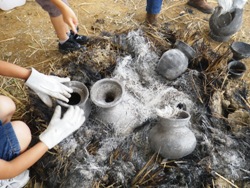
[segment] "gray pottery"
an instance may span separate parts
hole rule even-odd
[[[150,130],[149,135],[149,142],[150,146],[153,151],[158,153],[163,157],[169,159],[178,159],[183,157],[192,153],[196,146],[196,139],[194,133],[187,127],[186,126],[188,123],[190,119],[190,115],[188,112],[184,111],[180,111],[175,117],[168,118],[159,116],[159,122]]]
[[[113,79],[107,78],[106,78],[96,82],[92,87],[90,92],[91,94],[91,99],[94,104],[100,107],[105,108],[110,108],[115,106],[121,102],[124,94],[124,89],[122,85],[119,81]]]
[[[177,40],[174,45],[174,47],[178,49],[184,53],[190,61],[192,59],[195,58],[196,54],[195,50],[190,46],[184,42],[182,41]]]
[[[228,63],[228,77],[231,78],[235,79],[240,78],[243,76],[246,70],[246,65],[243,63],[239,61],[232,61]]]
[[[250,44],[243,42],[233,42],[230,47],[233,54],[233,59],[235,60],[239,60],[250,57]]]
[[[67,108],[71,106],[78,106],[82,109],[83,109],[85,114],[85,118],[89,118],[88,117],[91,111],[91,104],[89,98],[89,92],[87,87],[82,82],[76,81],[72,81],[64,83],[67,86],[73,89],[73,93],[71,93],[71,97],[69,98],[69,102],[67,103],[63,101],[59,100],[57,100],[57,103],[62,106]]]
[[[163,76],[169,80],[173,80],[180,76],[181,74],[185,72],[188,66],[188,59],[186,55],[181,51],[178,49],[171,49],[167,51],[162,55],[156,68],[156,71]]]
[[[243,19],[243,9],[236,8],[231,12],[230,13],[228,12],[224,14],[221,14],[222,8],[223,7],[217,6],[214,11],[209,20],[210,32],[210,37],[214,40],[220,42],[224,42],[229,40],[231,36],[237,32],[241,27]]]
[[[138,118],[131,107],[131,99],[125,92],[123,84],[117,80],[110,78],[105,78],[94,83],[90,91],[90,96],[92,101],[97,107],[95,118],[97,118],[101,123],[112,125],[116,134],[119,135],[126,135],[132,132],[134,127],[138,124]]]

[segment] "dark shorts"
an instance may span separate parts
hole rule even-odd
[[[12,160],[13,159],[20,154],[20,146],[14,131],[11,123],[10,122],[3,125],[2,124],[1,119],[0,121],[0,159],[2,159],[8,161]]]
[[[56,17],[61,15],[61,13],[59,9],[49,0],[36,0],[36,1],[44,10],[48,12],[51,17]],[[67,0],[62,0],[64,3],[68,5],[68,4]]]

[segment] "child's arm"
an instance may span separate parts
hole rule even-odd
[[[68,25],[76,35],[77,32],[77,29],[76,29],[78,25],[78,21],[77,17],[72,9],[62,1],[60,0],[51,0],[52,3],[59,9],[60,9],[61,12],[63,16],[64,22],[68,24]]]
[[[39,142],[34,146],[17,157],[11,161],[5,161],[0,159],[0,179],[9,179],[14,177],[18,175],[30,167],[36,162],[48,151],[48,147],[42,142]]]
[[[52,106],[52,101],[50,97],[53,97],[64,101],[67,102],[69,101],[70,93],[72,93],[72,89],[63,84],[64,82],[68,82],[71,80],[68,78],[62,78],[55,76],[51,76],[45,75],[39,72],[33,68],[29,69],[24,68],[14,64],[3,61],[0,60],[0,75],[5,76],[23,79],[24,80],[26,81],[25,84],[36,93],[45,104],[50,107]]]
[[[34,146],[18,156],[14,159],[10,161],[5,161],[0,159],[0,179],[8,179],[16,176],[27,169],[31,166],[43,156],[47,151],[47,150],[52,148],[62,141],[64,139],[70,135],[75,131],[80,128],[83,124],[85,120],[84,111],[77,106],[75,107],[71,106],[65,113],[61,118],[61,107],[57,106],[54,113],[52,118],[46,130],[41,133],[39,137],[41,141]]]
[[[31,70],[24,68],[14,64],[3,61],[0,60],[0,75],[10,77],[19,78],[25,80],[27,80],[31,73]]]

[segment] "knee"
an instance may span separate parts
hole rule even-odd
[[[8,97],[1,95],[0,96],[0,120],[4,123],[9,122],[14,113],[16,109],[16,106],[12,99]]]
[[[24,122],[20,121],[13,121],[12,124],[13,128],[19,143],[21,151],[21,153],[27,149],[31,141],[32,136],[31,135],[30,129],[29,128]]]

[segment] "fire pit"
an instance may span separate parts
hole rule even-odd
[[[249,147],[250,143],[249,134],[250,129],[249,124],[249,106],[246,100],[249,94],[248,86],[240,79],[234,80],[226,79],[227,71],[220,64],[221,56],[217,56],[211,51],[207,51],[207,59],[210,64],[206,72],[200,72],[194,69],[189,69],[184,72],[174,81],[167,80],[157,73],[156,68],[160,58],[164,51],[157,51],[152,48],[143,30],[135,30],[119,36],[115,35],[109,35],[109,40],[106,36],[97,41],[93,40],[91,45],[99,44],[104,47],[106,43],[115,46],[105,53],[112,55],[119,45],[119,51],[116,55],[115,64],[109,59],[101,59],[111,63],[102,69],[93,63],[93,54],[100,49],[94,48],[72,57],[71,61],[61,68],[75,80],[81,79],[90,90],[98,80],[105,78],[115,79],[123,83],[126,94],[123,96],[124,110],[132,118],[128,121],[122,121],[108,122],[99,117],[100,107],[94,105],[87,121],[75,134],[66,139],[53,151],[56,155],[48,154],[34,166],[32,172],[39,174],[45,187],[181,187],[195,187],[211,186],[220,179],[234,186],[239,185],[249,185],[249,174],[250,158]],[[183,107],[190,116],[190,124],[187,125],[196,137],[197,143],[194,151],[188,155],[177,160],[168,160],[161,157],[158,153],[151,150],[148,139],[149,133],[157,121],[156,109],[163,109],[166,105],[175,108]],[[205,49],[202,43],[194,41],[193,46],[198,53],[200,49]],[[36,109],[43,115],[42,119],[49,121],[50,117],[46,116],[41,109]],[[245,118],[239,121],[233,118],[240,115]],[[116,97],[108,97],[107,103]],[[121,120],[126,120],[126,116],[122,115]],[[196,57],[193,64],[200,60]],[[46,171],[38,169],[43,169],[46,164]],[[200,51],[200,54],[205,54],[205,51]],[[163,36],[167,33],[161,31]],[[117,36],[120,40],[114,40]],[[230,116],[230,121],[226,120]]]

